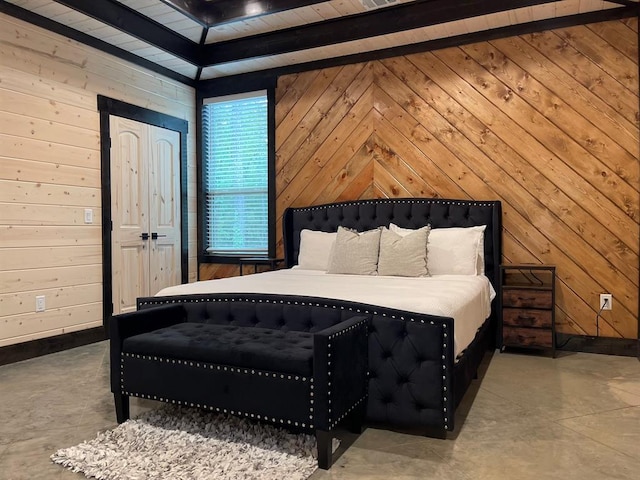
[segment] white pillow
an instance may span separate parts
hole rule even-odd
[[[340,226],[338,227],[337,236],[329,261],[327,272],[333,274],[377,275],[377,270],[380,244],[381,228],[378,228],[360,233]]]
[[[337,236],[337,232],[329,232],[315,231],[307,229],[303,229],[300,234],[300,245],[298,257],[298,264],[299,268],[311,270],[319,270],[326,271],[328,267],[329,259],[331,252]]]
[[[427,267],[430,275],[442,275],[446,274],[465,275],[479,275],[484,274],[484,233],[486,225],[470,227],[456,227],[431,229],[427,243]],[[392,223],[389,228],[400,235],[406,235],[416,230],[402,228]]]
[[[427,240],[430,229],[429,225],[414,231],[408,235],[400,235],[391,231],[385,227],[382,230],[380,241],[380,249],[378,263],[378,275],[383,275],[413,277],[422,277],[430,275],[427,268]]]

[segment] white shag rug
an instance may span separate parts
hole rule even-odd
[[[247,480],[251,479],[270,480],[304,480],[317,469],[317,453],[315,437],[307,434],[294,434],[271,425],[257,423],[233,416],[211,413],[195,409],[175,407],[171,406],[144,413],[136,419],[127,421],[113,429],[99,434],[96,438],[73,447],[61,449],[51,456],[52,461],[76,472],[102,480],[141,480],[145,479],[164,480]],[[338,443],[334,440],[334,452]]]

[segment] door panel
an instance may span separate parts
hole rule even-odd
[[[153,248],[153,263],[156,264],[151,267],[150,288],[151,296],[167,286],[179,284],[179,279],[176,283],[176,276],[179,276],[180,271],[175,266],[176,257],[179,257],[179,253],[173,244],[160,245],[156,244]]]
[[[116,184],[117,193],[115,197],[118,202],[118,214],[122,228],[146,227],[145,211],[148,209],[146,195],[143,196],[147,184],[142,179],[145,174],[144,158],[143,157],[144,141],[142,128],[137,130],[119,131],[117,139],[117,146],[119,150],[120,163],[118,166],[120,182]],[[139,127],[139,125],[126,125],[133,122],[128,122],[123,119],[121,128],[131,128]]]
[[[110,121],[112,148],[111,176],[112,182],[112,217],[113,221],[112,240],[112,277],[114,314],[136,310],[135,298],[145,294],[148,289],[148,270],[149,258],[147,242],[142,239],[142,233],[149,233],[148,196],[148,162],[146,158],[148,143],[145,125],[140,123],[118,117],[112,116]]]
[[[181,252],[180,197],[180,136],[178,132],[156,127],[150,127],[151,148],[150,191],[150,224],[151,232],[157,234],[157,238],[151,240],[151,274],[150,295],[154,295],[160,290],[168,286],[179,284],[181,280]]]
[[[116,305],[116,298],[115,281],[114,284],[114,314],[119,313],[125,313],[136,310],[136,298],[143,296],[147,296],[148,289],[149,261],[148,248],[146,244],[138,245],[123,246],[120,250],[122,262],[121,269],[119,273],[119,286],[117,297],[118,302]],[[116,273],[114,270],[114,278]]]

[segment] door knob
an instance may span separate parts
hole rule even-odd
[[[149,234],[147,233],[142,233],[140,236],[141,239],[144,240],[148,240],[149,238]]]
[[[151,238],[155,240],[156,239],[160,237],[166,237],[166,235],[162,234],[163,235],[159,235],[157,232],[153,232],[151,235]]]

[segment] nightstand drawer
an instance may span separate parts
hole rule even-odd
[[[503,308],[503,324],[506,325],[520,327],[527,327],[552,328],[552,310],[546,310],[520,309],[516,308]]]
[[[530,346],[551,348],[553,345],[553,337],[552,330],[547,329],[523,328],[509,327],[505,326],[503,329],[503,343],[507,346],[521,346],[525,347]]]
[[[549,290],[540,290],[509,288],[504,288],[503,293],[503,306],[506,307],[529,308],[543,308],[552,309],[553,303],[552,292]]]

